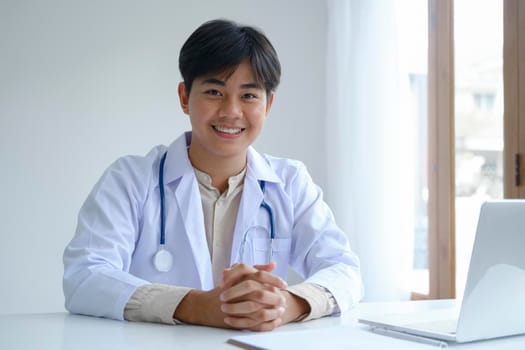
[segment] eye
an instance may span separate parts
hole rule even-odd
[[[214,89],[210,89],[205,91],[205,94],[212,96],[222,96],[222,93],[218,90]]]
[[[248,100],[258,99],[257,98],[258,96],[252,93],[247,93],[243,94],[243,99]]]

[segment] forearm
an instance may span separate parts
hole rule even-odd
[[[185,297],[191,290],[186,287],[181,287],[159,284],[148,284],[138,288],[127,303],[124,312],[124,319],[129,321],[150,322],[169,324],[175,324],[173,317],[174,311]]]
[[[282,291],[282,293],[285,297],[286,301],[285,313],[281,317],[283,325],[287,323],[296,321],[300,319],[305,315],[310,314],[310,306],[308,302],[304,299],[287,291]]]
[[[308,304],[309,308],[308,312],[302,315],[294,321],[306,321],[340,313],[339,307],[332,293],[325,288],[319,285],[312,283],[304,282],[299,284],[291,286],[286,290],[296,297],[297,297],[303,300]]]
[[[178,305],[174,312],[173,317],[179,321],[190,324],[202,325],[225,328],[229,326],[224,321],[225,314],[221,310],[221,303],[219,299],[220,290],[216,288],[216,289],[207,292],[196,290],[192,290],[187,293]]]

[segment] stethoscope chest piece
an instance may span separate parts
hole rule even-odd
[[[156,269],[160,272],[168,272],[172,269],[173,263],[173,258],[171,253],[167,250],[163,248],[160,248],[154,256],[154,265]]]

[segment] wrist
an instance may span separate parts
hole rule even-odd
[[[198,305],[200,304],[198,300],[203,292],[195,289],[189,291],[186,295],[181,301],[175,310],[173,316],[176,319],[181,322],[191,324],[199,324],[199,320],[198,318],[200,314],[197,309]]]
[[[295,322],[300,320],[310,313],[311,309],[310,305],[305,299],[287,291],[283,291],[286,299],[286,310],[283,316],[283,323]]]

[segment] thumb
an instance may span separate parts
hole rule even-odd
[[[276,263],[274,262],[270,262],[272,263],[261,265],[254,265],[254,269],[255,268],[258,270],[263,271],[270,272],[274,270],[276,266]]]

